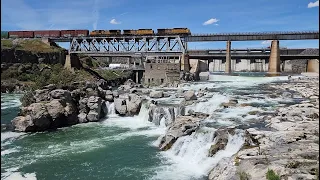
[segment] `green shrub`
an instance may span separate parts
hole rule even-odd
[[[280,180],[280,176],[276,174],[273,170],[269,169],[268,170],[266,174],[266,176],[267,180]]]
[[[20,100],[22,104],[22,106],[28,106],[33,103],[35,103],[34,95],[33,91],[29,91],[25,93],[20,99]]]

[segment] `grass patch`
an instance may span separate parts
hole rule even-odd
[[[93,81],[94,77],[86,71],[82,70],[76,70],[72,72],[64,68],[62,64],[48,65],[44,64],[36,65],[37,64],[30,65],[26,64],[22,64],[18,66],[11,66],[6,70],[2,71],[1,76],[2,81],[14,82],[14,80],[21,82],[28,85],[31,90],[38,89],[49,84],[55,84],[58,86],[64,86],[68,85],[73,82],[78,81]]]
[[[55,46],[51,46],[45,43],[38,39],[23,39],[25,40],[17,39],[13,40],[9,39],[2,39],[1,42],[1,48],[4,49],[9,49],[13,48],[17,50],[22,50],[31,52],[35,53],[39,53],[58,52],[64,50],[63,48]]]
[[[266,174],[266,176],[267,180],[280,180],[280,176],[276,174],[273,170],[269,169],[268,170]]]

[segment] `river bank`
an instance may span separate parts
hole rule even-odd
[[[60,178],[75,179],[79,178],[96,179],[102,178],[123,179],[206,179],[214,177],[215,172],[221,170],[218,178],[225,179],[223,175],[229,172],[234,178],[238,179],[237,168],[245,167],[245,161],[240,154],[246,151],[244,146],[249,138],[248,132],[252,136],[249,150],[254,149],[255,137],[254,131],[268,132],[277,130],[270,124],[269,119],[276,115],[279,105],[286,108],[306,100],[297,93],[291,92],[292,96],[287,95],[288,90],[279,88],[275,91],[272,86],[278,86],[284,83],[290,84],[287,76],[279,77],[243,77],[211,76],[208,82],[189,83],[181,84],[179,88],[154,88],[150,90],[136,88],[146,100],[142,104],[138,115],[127,117],[120,116],[115,110],[115,103],[109,102],[105,104],[108,108],[107,116],[98,122],[91,122],[58,129],[54,132],[42,132],[31,134],[2,131],[2,163],[2,178],[12,179],[23,174],[39,179],[55,179]],[[179,137],[167,148],[161,148],[164,136],[168,135],[167,130],[179,122],[183,116],[201,119],[183,127]],[[259,174],[249,171],[247,173],[253,177],[261,177],[264,172]],[[1,116],[2,123],[10,117]],[[226,169],[222,171],[224,163],[229,163]],[[150,91],[163,92],[151,95]],[[269,166],[276,171],[279,170],[273,166]],[[8,103],[7,111],[12,104]],[[8,101],[4,99],[2,104]],[[268,144],[270,149],[272,144]]]

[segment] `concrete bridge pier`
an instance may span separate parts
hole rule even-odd
[[[182,54],[181,59],[180,57],[181,71],[189,72],[190,71],[190,67],[189,56],[188,54]]]
[[[273,74],[278,74],[280,71],[280,56],[279,41],[277,40],[273,40],[271,43],[271,48],[269,60],[269,66],[268,73]]]
[[[310,72],[319,73],[319,60],[317,59],[310,59],[312,60],[308,60],[307,63],[307,72]]]
[[[226,56],[225,69],[225,73],[229,73],[230,75],[231,71],[231,41],[227,41],[226,50]]]
[[[65,68],[69,70],[73,70],[73,68],[79,69],[80,67],[80,61],[78,57],[74,54],[67,54],[66,57],[64,67]]]

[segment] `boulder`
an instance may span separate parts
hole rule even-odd
[[[86,113],[81,113],[78,115],[79,123],[84,123],[88,122],[87,116]]]
[[[25,108],[24,109],[24,114],[26,114],[26,116],[19,116],[16,118],[12,120],[12,124],[15,128],[16,130],[21,131],[30,132],[39,131],[43,131],[49,129],[51,125],[52,119],[46,108],[45,104],[43,103],[34,103],[29,106]]]
[[[151,98],[162,98],[164,94],[163,95],[163,91],[151,91],[149,95]]]
[[[102,99],[100,97],[94,96],[90,96],[88,99],[87,106],[90,110],[87,116],[87,119],[90,121],[98,121],[100,119],[101,107],[102,103]]]
[[[125,109],[127,109],[127,113],[130,115],[134,115],[139,114],[142,102],[140,97],[138,95],[134,94],[129,94],[129,98],[126,101],[127,108]]]
[[[179,116],[171,125],[168,129],[165,135],[163,136],[159,145],[160,150],[166,150],[170,149],[177,139],[183,136],[190,135],[198,129],[200,125],[200,119],[194,117],[188,116]]]
[[[100,117],[100,111],[98,114],[98,112],[94,110],[90,110],[87,116],[87,120],[90,122],[95,122],[99,121]]]
[[[194,91],[190,90],[185,92],[183,93],[185,94],[183,94],[186,101],[195,100],[197,100],[197,98]]]
[[[125,115],[127,112],[126,100],[122,98],[117,98],[115,99],[114,100],[114,104],[116,113],[121,115]]]
[[[50,91],[55,89],[58,87],[54,84],[50,84],[46,86],[44,86],[44,89],[49,89]]]
[[[56,89],[52,91],[51,90],[50,95],[51,99],[63,99],[67,101],[71,101],[72,97],[71,99],[71,95],[70,91],[61,89]]]
[[[48,101],[50,100],[49,89],[42,89],[40,90],[35,90],[35,93],[34,98],[36,103],[43,101]]]

